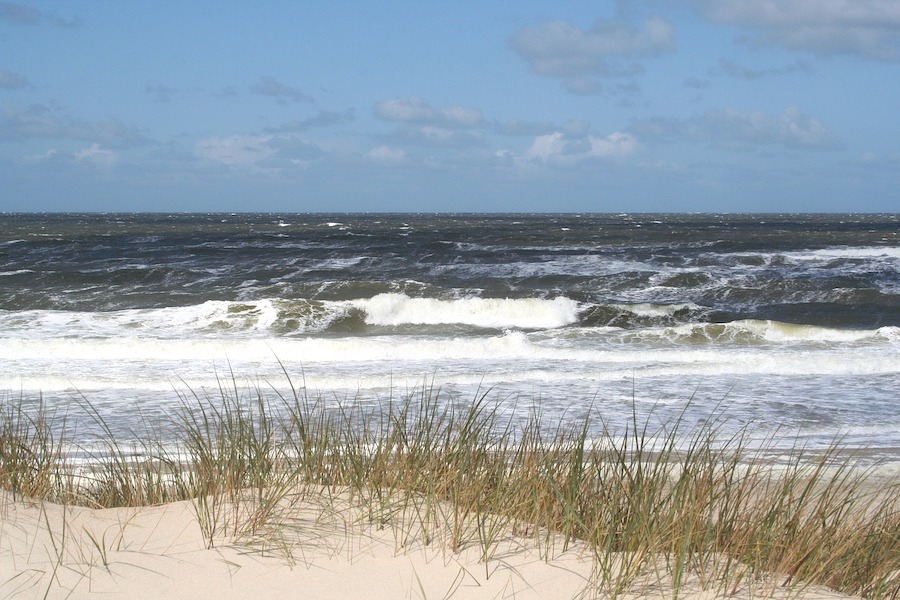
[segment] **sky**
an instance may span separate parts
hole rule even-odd
[[[792,0],[426,1],[357,2],[24,0],[0,3],[0,211],[553,212],[900,212],[900,0]]]

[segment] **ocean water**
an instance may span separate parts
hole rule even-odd
[[[660,428],[680,417],[683,429],[721,418],[723,437],[745,426],[761,437],[774,436],[787,445],[866,447],[872,455],[900,461],[900,215],[697,215],[141,214],[0,214],[0,398],[41,403],[74,422],[85,398],[122,437],[146,421],[163,423],[185,404],[232,384],[287,394],[290,385],[327,403],[379,405],[429,388],[444,402],[467,403],[482,395],[515,419],[537,408],[548,421],[588,422],[592,431],[623,432],[634,418]],[[84,417],[75,435],[91,435],[91,421]]]

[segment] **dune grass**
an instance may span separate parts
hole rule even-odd
[[[399,398],[388,398],[378,407],[307,396],[301,388],[288,398],[263,385],[238,386],[234,377],[211,394],[191,392],[181,398],[181,410],[167,423],[147,427],[135,445],[117,441],[99,413],[84,398],[75,403],[102,434],[88,452],[73,444],[72,415],[50,414],[41,403],[26,410],[23,398],[8,398],[0,411],[0,486],[17,497],[96,507],[143,506],[190,499],[207,544],[248,543],[277,551],[290,560],[303,549],[291,544],[292,510],[304,499],[317,498],[324,516],[338,509],[334,497],[353,506],[364,524],[393,530],[398,552],[415,545],[439,545],[451,553],[475,547],[487,573],[499,547],[512,536],[525,540],[545,559],[574,546],[593,558],[591,590],[613,597],[652,581],[670,584],[674,597],[688,579],[723,595],[766,583],[801,590],[808,585],[823,585],[848,594],[881,599],[900,598],[900,487],[841,453],[840,445],[815,455],[797,447],[776,465],[766,458],[771,447],[748,444],[745,430],[723,441],[719,422],[686,431],[678,421],[657,432],[635,419],[624,435],[592,435],[588,422],[547,424],[536,407],[524,422],[500,410],[488,392],[459,405],[428,385]]]

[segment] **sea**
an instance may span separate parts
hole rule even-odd
[[[379,407],[424,395],[453,406],[482,402],[514,420],[534,418],[588,428],[592,435],[621,436],[635,428],[683,434],[711,425],[723,440],[742,435],[773,447],[821,449],[837,445],[900,464],[900,214],[0,214],[0,403],[40,405],[70,427],[69,438],[96,435],[96,412],[111,431],[127,440],[153,422],[164,432],[176,412],[225,393],[290,397],[294,392],[334,407]]]

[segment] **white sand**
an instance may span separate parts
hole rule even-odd
[[[185,502],[150,508],[94,510],[43,503],[13,502],[8,494],[0,493],[0,598],[158,598],[162,599],[293,598],[369,598],[388,600],[407,598],[587,598],[604,596],[589,584],[593,560],[574,549],[556,550],[551,561],[545,560],[527,540],[508,538],[486,564],[480,560],[479,548],[470,547],[454,554],[441,539],[423,547],[419,542],[401,548],[402,535],[393,530],[374,528],[332,511],[322,518],[323,512],[310,504],[297,507],[279,539],[289,554],[230,543],[227,538],[217,539],[214,549],[208,549],[191,502]],[[671,597],[670,589],[656,581],[645,587],[634,598]],[[815,587],[793,597],[821,600],[847,597]],[[685,598],[715,598],[715,590],[700,591],[695,583],[680,594]],[[755,592],[754,597],[786,597],[786,590],[776,587]],[[751,597],[745,589],[737,597]]]

